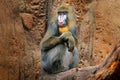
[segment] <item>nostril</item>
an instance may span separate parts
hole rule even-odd
[[[59,22],[59,25],[62,26],[63,24],[63,22]]]
[[[63,22],[60,22],[60,24],[63,24]]]

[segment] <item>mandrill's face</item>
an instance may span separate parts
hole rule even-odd
[[[57,21],[59,27],[65,27],[67,25],[68,19],[68,12],[64,11],[60,11],[62,12],[58,12],[58,16]]]

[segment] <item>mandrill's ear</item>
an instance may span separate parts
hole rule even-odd
[[[69,6],[68,14],[69,13],[68,15],[70,22],[72,21],[76,22],[75,10],[73,6]]]

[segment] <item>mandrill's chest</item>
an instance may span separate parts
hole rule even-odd
[[[68,26],[67,26],[60,28],[59,26],[59,31],[61,34],[65,32],[69,31],[69,30]]]

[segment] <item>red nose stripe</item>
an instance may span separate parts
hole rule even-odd
[[[63,21],[63,13],[60,17],[60,21]]]

